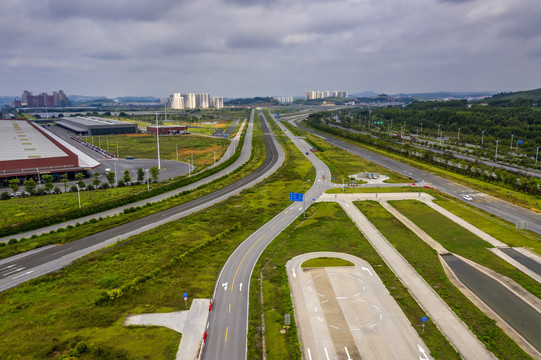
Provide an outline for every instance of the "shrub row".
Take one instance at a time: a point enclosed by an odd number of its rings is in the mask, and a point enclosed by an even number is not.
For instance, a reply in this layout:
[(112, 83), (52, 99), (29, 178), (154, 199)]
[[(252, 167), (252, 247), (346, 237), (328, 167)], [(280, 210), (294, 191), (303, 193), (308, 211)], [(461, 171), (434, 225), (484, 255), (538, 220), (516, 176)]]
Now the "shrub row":
[(220, 241), (231, 233), (240, 229), (240, 224), (238, 223), (223, 232), (207, 240), (202, 243), (191, 248), (187, 251), (173, 258), (167, 263), (155, 268), (147, 273), (132, 280), (126, 282), (119, 287), (103, 292), (100, 296), (94, 303), (97, 306), (103, 306), (134, 290), (138, 289), (140, 285), (151, 279), (155, 278), (161, 273), (167, 269), (177, 264), (184, 262), (189, 259), (189, 257), (195, 254), (204, 248), (216, 242)]
[[(53, 217), (49, 215), (43, 218), (26, 221), (20, 223), (12, 226), (7, 226), (0, 229), (0, 237), (3, 237), (19, 233), (33, 230), (86, 216), (105, 211), (149, 198), (180, 188), (186, 186), (216, 173), (224, 169), (233, 163), (240, 155), (243, 146), (238, 146), (233, 156), (222, 164), (214, 168), (202, 172), (188, 178), (183, 178), (154, 188), (149, 191), (143, 191), (139, 193), (130, 195), (114, 200), (102, 203), (86, 206), (82, 208), (71, 210)], [(239, 142), (244, 143), (244, 134)]]

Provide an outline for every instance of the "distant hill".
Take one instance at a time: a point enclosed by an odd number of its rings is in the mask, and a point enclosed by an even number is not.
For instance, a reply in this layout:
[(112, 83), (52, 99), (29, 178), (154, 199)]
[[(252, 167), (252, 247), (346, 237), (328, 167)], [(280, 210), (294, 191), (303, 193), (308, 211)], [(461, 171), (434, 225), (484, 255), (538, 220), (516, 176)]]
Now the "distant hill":
[(243, 98), (233, 99), (224, 102), (225, 107), (226, 106), (259, 106), (278, 105), (279, 103), (277, 100), (270, 97), (256, 97), (252, 98)]
[(495, 94), (491, 99), (496, 100), (508, 100), (512, 101), (520, 99), (524, 99), (534, 101), (532, 102), (539, 103), (541, 100), (541, 88), (530, 90), (524, 91), (504, 93)]

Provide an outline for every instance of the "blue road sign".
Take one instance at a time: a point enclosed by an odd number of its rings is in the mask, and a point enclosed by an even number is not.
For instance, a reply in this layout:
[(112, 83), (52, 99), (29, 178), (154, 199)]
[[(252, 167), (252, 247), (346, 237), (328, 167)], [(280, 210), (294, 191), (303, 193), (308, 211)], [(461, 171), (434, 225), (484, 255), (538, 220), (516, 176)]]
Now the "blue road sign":
[(423, 316), (422, 318), (422, 322), (427, 322), (427, 317)]
[(518, 140), (518, 143), (519, 145), (523, 144), (523, 140)]
[(183, 293), (183, 297), (186, 298), (188, 297), (188, 293)]
[(302, 202), (303, 200), (303, 195), (302, 193), (298, 193), (290, 192), (290, 201), (295, 201)]

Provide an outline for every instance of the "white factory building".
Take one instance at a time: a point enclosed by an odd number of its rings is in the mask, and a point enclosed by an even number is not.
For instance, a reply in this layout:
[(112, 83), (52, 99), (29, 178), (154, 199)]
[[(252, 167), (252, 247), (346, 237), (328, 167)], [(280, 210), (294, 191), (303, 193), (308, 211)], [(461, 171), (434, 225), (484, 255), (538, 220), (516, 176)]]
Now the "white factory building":
[(312, 91), (306, 91), (305, 94), (305, 99), (308, 100), (326, 98), (330, 97), (334, 97), (347, 98), (348, 96), (348, 91), (316, 91), (310, 90)]

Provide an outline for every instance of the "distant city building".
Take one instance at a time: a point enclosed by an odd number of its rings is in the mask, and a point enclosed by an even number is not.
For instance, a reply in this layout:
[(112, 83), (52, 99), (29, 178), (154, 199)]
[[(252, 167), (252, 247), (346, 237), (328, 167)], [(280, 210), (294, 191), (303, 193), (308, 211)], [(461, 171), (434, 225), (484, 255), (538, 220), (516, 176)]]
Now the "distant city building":
[(282, 104), (289, 104), (293, 102), (293, 97), (273, 97)]
[(167, 101), (168, 105), (171, 109), (193, 109), (198, 108), (203, 109), (211, 107), (214, 108), (219, 109), (223, 108), (223, 97), (210, 97), (208, 93), (191, 93), (183, 94), (179, 93), (175, 93), (170, 95)]
[(56, 107), (65, 107), (69, 105), (69, 101), (63, 90), (56, 91), (55, 90), (51, 96), (44, 92), (38, 95), (35, 95), (31, 92), (25, 90), (22, 95), (21, 106), (34, 107), (43, 107), (47, 106)]
[(306, 100), (319, 99), (331, 97), (338, 97), (347, 98), (348, 96), (348, 91), (331, 91), (333, 92), (327, 91), (306, 91), (305, 94), (305, 98)]

